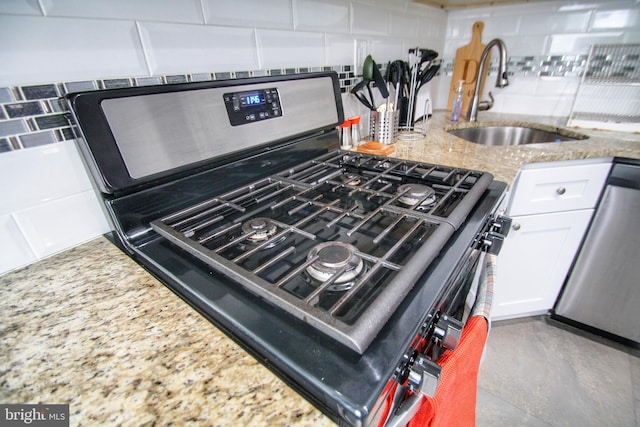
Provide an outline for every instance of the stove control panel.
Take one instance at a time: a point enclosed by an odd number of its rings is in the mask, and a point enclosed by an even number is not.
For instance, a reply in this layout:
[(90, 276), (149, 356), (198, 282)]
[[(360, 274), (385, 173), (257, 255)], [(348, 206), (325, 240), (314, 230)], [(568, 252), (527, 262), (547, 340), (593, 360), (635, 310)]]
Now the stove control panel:
[(277, 88), (267, 88), (240, 92), (224, 93), (223, 96), (224, 101), (231, 125), (236, 126), (242, 125), (278, 117), (282, 116), (282, 109)]

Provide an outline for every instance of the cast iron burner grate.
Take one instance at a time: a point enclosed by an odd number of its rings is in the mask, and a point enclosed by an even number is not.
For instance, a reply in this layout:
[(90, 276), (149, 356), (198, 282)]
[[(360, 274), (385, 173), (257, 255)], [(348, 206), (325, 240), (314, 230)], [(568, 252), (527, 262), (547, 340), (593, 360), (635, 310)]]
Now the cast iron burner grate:
[(359, 353), (363, 353), (421, 275), (465, 218), (492, 180), (492, 176), (486, 173), (339, 151), (334, 151), (280, 173), (251, 183), (152, 222), (153, 229), (170, 241), (234, 280), (252, 292), (308, 323), (320, 331)]

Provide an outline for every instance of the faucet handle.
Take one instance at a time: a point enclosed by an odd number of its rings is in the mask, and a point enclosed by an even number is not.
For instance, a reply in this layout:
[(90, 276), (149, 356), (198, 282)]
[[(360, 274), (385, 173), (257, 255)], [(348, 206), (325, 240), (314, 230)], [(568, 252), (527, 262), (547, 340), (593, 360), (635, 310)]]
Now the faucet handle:
[(488, 92), (488, 97), (489, 95), (490, 100), (484, 100), (479, 102), (478, 105), (478, 110), (483, 111), (484, 111), (488, 110), (492, 108), (494, 104), (494, 98), (491, 92)]

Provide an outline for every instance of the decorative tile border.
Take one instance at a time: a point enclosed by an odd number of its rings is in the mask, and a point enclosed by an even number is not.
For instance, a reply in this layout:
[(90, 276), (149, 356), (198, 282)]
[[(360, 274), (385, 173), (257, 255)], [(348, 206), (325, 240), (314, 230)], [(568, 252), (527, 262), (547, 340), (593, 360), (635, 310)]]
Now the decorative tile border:
[[(581, 77), (584, 72), (588, 55), (569, 55), (565, 56), (534, 56), (512, 57), (508, 57), (508, 74), (511, 76), (526, 77)], [(442, 74), (449, 76), (453, 74), (454, 59), (443, 60), (441, 71)], [(489, 75), (495, 75), (498, 68), (498, 59), (494, 56), (491, 60), (489, 66)]]
[[(128, 87), (231, 79), (281, 75), (323, 71), (335, 71), (339, 74), (341, 93), (347, 93), (359, 80), (352, 64), (326, 67), (307, 67), (244, 71), (201, 73), (70, 82), (0, 88), (0, 153), (73, 139), (74, 135), (63, 105), (59, 98), (70, 92)], [(588, 55), (534, 56), (509, 57), (508, 72), (510, 76), (537, 78), (542, 77), (582, 77), (586, 68)], [(598, 72), (604, 74), (614, 71), (617, 77), (637, 79), (640, 74), (640, 56), (628, 56), (597, 57)], [(452, 76), (453, 70), (454, 58), (439, 59), (441, 66), (438, 76)], [(495, 75), (498, 67), (498, 60), (494, 57), (489, 65), (489, 75)], [(386, 64), (380, 64), (383, 74)]]
[(618, 45), (596, 45), (592, 47), (591, 57), (586, 74), (586, 82), (617, 83), (640, 83), (640, 44), (620, 44)]
[(0, 153), (54, 143), (75, 138), (65, 107), (61, 100), (64, 95), (74, 92), (142, 86), (244, 78), (326, 71), (335, 71), (339, 74), (341, 92), (346, 94), (355, 83), (356, 78), (352, 64), (328, 67), (308, 67), (264, 70), (184, 74), (146, 77), (109, 79), (8, 87), (0, 88)]

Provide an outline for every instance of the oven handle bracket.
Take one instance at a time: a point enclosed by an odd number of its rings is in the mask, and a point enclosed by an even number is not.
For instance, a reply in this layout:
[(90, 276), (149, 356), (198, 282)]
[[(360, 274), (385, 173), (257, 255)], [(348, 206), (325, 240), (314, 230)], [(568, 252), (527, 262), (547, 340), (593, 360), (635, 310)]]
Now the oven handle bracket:
[(475, 243), (474, 248), (493, 255), (498, 255), (502, 247), (504, 240), (508, 234), (512, 220), (511, 218), (500, 215), (494, 218), (491, 218), (488, 225), (482, 234), (478, 238)]

